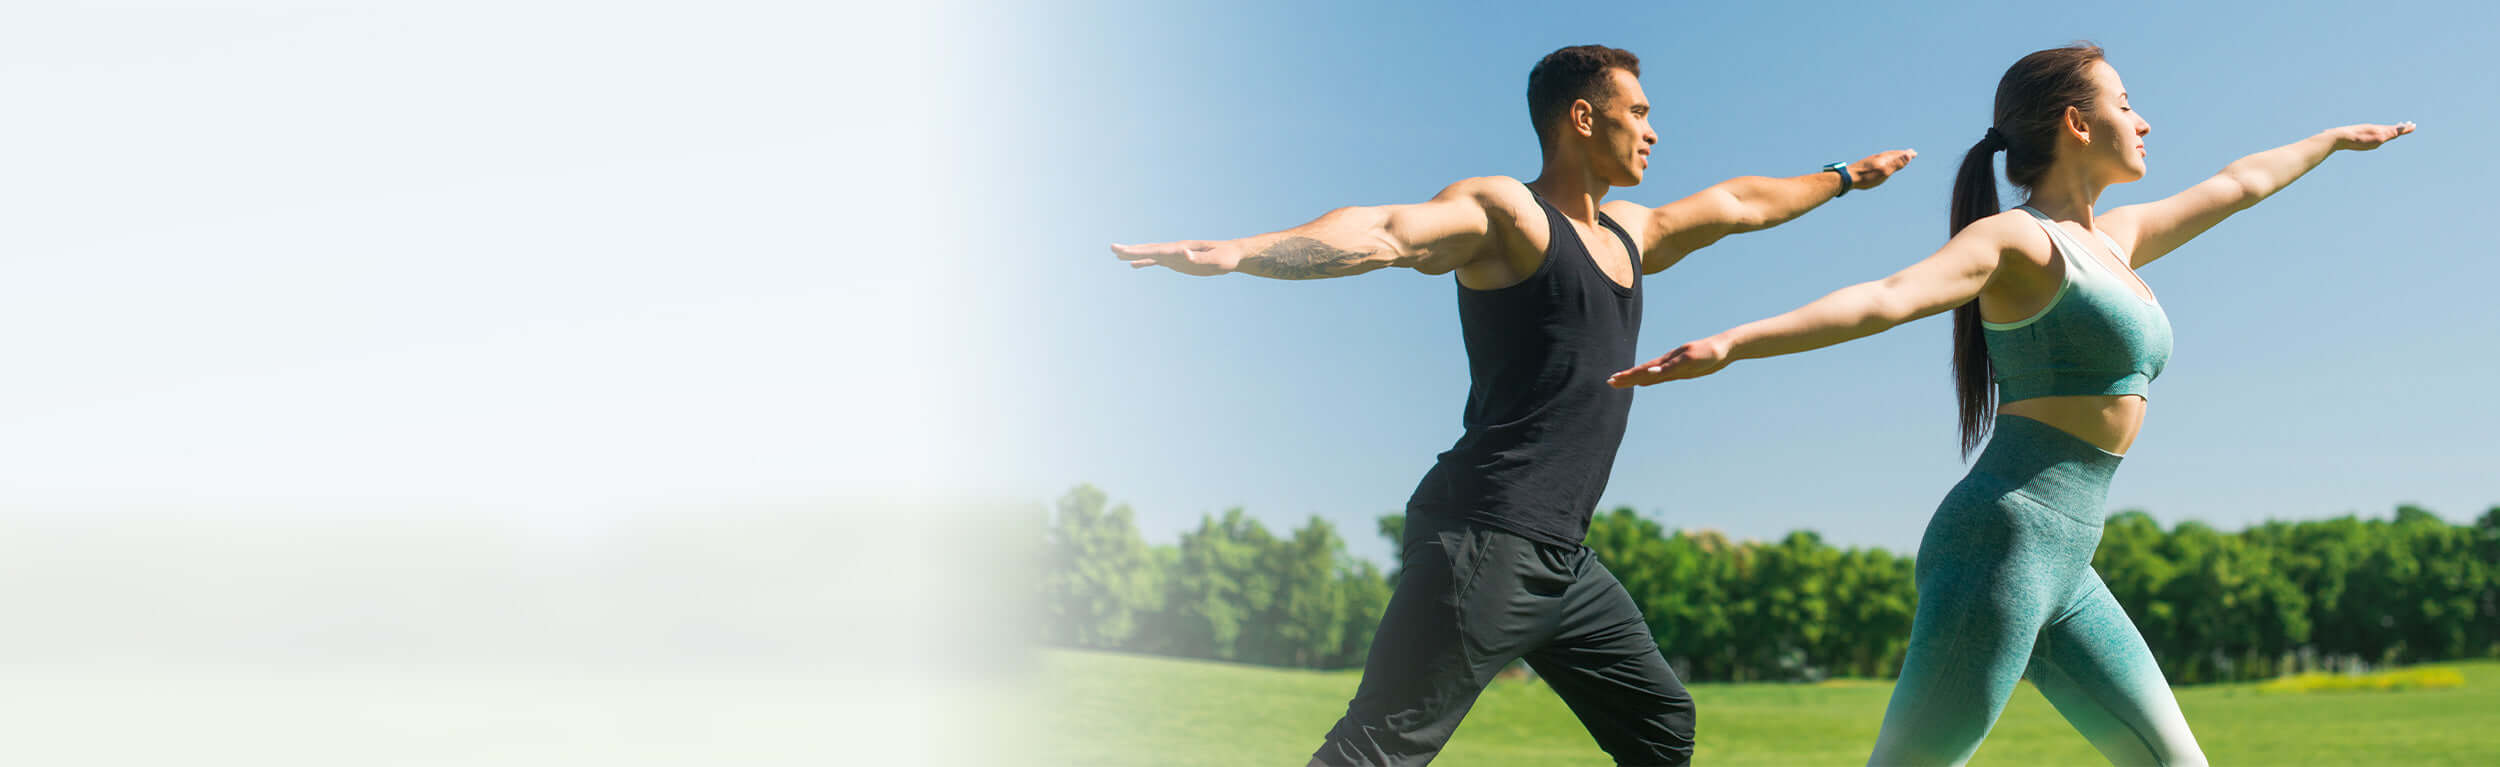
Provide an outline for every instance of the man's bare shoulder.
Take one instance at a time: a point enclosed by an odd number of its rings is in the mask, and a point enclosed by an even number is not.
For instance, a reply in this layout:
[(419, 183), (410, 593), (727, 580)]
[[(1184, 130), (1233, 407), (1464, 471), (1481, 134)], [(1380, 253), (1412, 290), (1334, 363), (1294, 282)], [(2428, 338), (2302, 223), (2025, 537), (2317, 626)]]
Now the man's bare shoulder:
[(1507, 176), (1482, 176), (1463, 179), (1449, 185), (1437, 196), (1437, 200), (1470, 201), (1482, 206), (1491, 216), (1516, 220), (1537, 208), (1533, 195), (1522, 182)]

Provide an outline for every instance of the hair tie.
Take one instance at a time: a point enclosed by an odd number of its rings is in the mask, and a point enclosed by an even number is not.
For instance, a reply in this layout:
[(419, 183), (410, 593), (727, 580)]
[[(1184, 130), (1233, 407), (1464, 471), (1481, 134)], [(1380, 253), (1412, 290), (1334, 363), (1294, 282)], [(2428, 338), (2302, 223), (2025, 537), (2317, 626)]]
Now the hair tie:
[(2005, 134), (1992, 125), (1987, 130), (1983, 137), (1983, 141), (1989, 144), (1995, 149), (2005, 149), (2009, 147), (2009, 143)]

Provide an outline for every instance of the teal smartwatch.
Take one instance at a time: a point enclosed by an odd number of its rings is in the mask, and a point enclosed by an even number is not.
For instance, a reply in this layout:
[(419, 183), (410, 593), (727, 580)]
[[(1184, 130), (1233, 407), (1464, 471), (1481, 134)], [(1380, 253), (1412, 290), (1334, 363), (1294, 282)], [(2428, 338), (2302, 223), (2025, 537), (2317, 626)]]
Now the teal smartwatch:
[(1842, 197), (1854, 186), (1854, 180), (1852, 175), (1849, 171), (1845, 162), (1834, 162), (1823, 166), (1823, 170), (1838, 174), (1840, 181), (1840, 192), (1835, 195), (1835, 199)]

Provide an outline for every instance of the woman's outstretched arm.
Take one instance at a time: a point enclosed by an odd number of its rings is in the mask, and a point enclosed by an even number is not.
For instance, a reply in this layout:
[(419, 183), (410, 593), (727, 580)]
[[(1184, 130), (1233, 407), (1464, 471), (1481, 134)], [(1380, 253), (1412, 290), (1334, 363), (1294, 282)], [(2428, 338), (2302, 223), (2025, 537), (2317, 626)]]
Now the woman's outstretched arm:
[(2127, 249), (2132, 267), (2141, 267), (2178, 248), (2230, 216), (2273, 195), (2318, 165), (2336, 150), (2368, 151), (2415, 130), (2412, 122), (2390, 125), (2360, 124), (2331, 129), (2295, 143), (2243, 157), (2210, 178), (2163, 200), (2116, 208), (2103, 215), (2097, 224)]
[(2016, 244), (2031, 225), (2020, 213), (2000, 214), (1972, 223), (1931, 256), (1888, 277), (1843, 288), (1790, 312), (1739, 326), (1681, 346), (1659, 358), (1614, 374), (1608, 382), (1619, 389), (1708, 375), (1737, 360), (1777, 356), (1811, 350), (1871, 335), (1918, 318), (1949, 310), (1975, 299), (2007, 257), (2021, 257)]

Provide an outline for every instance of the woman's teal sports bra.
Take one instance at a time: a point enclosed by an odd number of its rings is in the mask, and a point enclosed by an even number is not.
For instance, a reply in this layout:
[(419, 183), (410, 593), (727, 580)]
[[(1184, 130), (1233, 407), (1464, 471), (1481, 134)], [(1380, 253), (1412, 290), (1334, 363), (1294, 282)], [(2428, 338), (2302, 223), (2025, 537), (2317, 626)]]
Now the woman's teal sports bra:
[[(2162, 308), (2127, 284), (2135, 279), (2113, 273), (2108, 266), (2039, 211), (2022, 207), (2046, 231), (2065, 264), (2063, 282), (2049, 305), (2028, 318), (2012, 323), (1982, 322), (1986, 348), (1995, 373), (1999, 403), (2049, 396), (2096, 395), (2147, 395), (2150, 381), (2159, 375), (2173, 350), (2172, 328)], [(2128, 256), (2103, 232), (2114, 256), (2124, 259)]]

